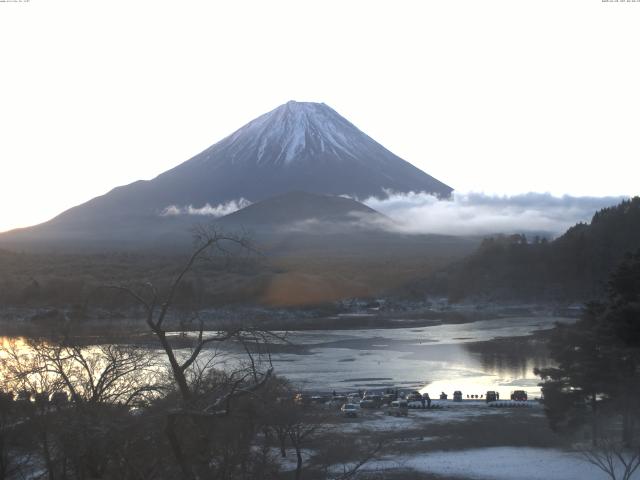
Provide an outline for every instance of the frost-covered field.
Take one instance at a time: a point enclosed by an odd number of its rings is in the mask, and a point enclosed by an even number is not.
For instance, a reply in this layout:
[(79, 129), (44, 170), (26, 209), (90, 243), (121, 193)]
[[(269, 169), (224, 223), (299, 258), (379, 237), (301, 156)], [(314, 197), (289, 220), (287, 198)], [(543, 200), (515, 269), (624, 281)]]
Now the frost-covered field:
[(472, 449), (457, 451), (438, 451), (407, 456), (392, 456), (372, 462), (365, 467), (365, 471), (376, 472), (402, 469), (460, 478), (502, 480), (603, 480), (609, 478), (606, 474), (586, 462), (576, 453), (552, 449), (521, 447), (497, 447), (493, 448)]
[[(444, 479), (539, 480), (605, 480), (607, 476), (585, 460), (562, 439), (549, 431), (541, 406), (532, 401), (529, 408), (491, 408), (481, 402), (442, 403), (442, 408), (430, 410), (410, 410), (408, 417), (390, 417), (379, 411), (362, 411), (360, 418), (337, 421), (332, 428), (356, 441), (363, 438), (379, 440), (383, 446), (381, 455), (364, 466), (361, 472), (374, 474), (373, 478), (416, 478), (417, 474), (434, 475)], [(640, 479), (640, 473), (636, 473), (633, 479)]]
[[(514, 409), (508, 408), (492, 408), (483, 402), (469, 401), (457, 402), (447, 401), (445, 402), (433, 402), (432, 406), (438, 408), (426, 409), (410, 409), (407, 417), (398, 417), (386, 415), (383, 410), (375, 410), (361, 409), (355, 421), (347, 421), (338, 424), (333, 428), (344, 433), (357, 433), (366, 434), (376, 432), (414, 432), (422, 430), (427, 434), (433, 425), (450, 425), (454, 423), (464, 422), (475, 419), (491, 417), (496, 420), (509, 416)], [(543, 416), (542, 408), (539, 403), (532, 401), (527, 409), (528, 415)]]

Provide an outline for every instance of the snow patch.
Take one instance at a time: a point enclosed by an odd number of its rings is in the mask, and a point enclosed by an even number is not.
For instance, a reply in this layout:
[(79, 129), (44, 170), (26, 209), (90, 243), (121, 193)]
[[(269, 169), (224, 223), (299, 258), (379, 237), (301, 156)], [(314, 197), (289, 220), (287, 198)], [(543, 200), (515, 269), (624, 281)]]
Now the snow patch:
[[(603, 480), (609, 477), (582, 459), (578, 454), (554, 449), (502, 447), (455, 451), (441, 451), (409, 456), (390, 457), (365, 465), (365, 471), (382, 471), (394, 469), (406, 469), (439, 475), (478, 479), (505, 480), (519, 479), (524, 480), (565, 480), (570, 479), (593, 480)], [(639, 478), (636, 474), (633, 478)]]
[[(357, 159), (358, 144), (365, 134), (346, 121), (330, 108), (323, 104), (291, 101), (259, 117), (243, 127), (228, 138), (229, 146), (236, 150), (256, 149), (257, 165), (270, 160), (275, 163), (289, 165), (295, 162), (307, 150), (311, 150), (315, 153), (332, 152), (336, 154), (341, 153)], [(279, 152), (273, 160), (269, 148), (275, 146), (279, 148)]]
[[(424, 409), (410, 409), (407, 417), (386, 416), (383, 412), (362, 410), (360, 421), (341, 424), (337, 429), (344, 433), (357, 433), (400, 432), (410, 430), (425, 429), (434, 424), (450, 424), (454, 422), (465, 422), (471, 419), (489, 415), (505, 415), (509, 413), (505, 409), (487, 408), (484, 403), (472, 406), (464, 405), (461, 409), (456, 405), (442, 403), (442, 408)], [(439, 405), (434, 401), (432, 405)]]

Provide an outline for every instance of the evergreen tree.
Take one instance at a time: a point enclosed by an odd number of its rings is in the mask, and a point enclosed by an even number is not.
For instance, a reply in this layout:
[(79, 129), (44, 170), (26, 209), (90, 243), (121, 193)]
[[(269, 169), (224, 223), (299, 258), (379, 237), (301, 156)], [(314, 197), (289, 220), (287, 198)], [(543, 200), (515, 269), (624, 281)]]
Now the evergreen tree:
[(528, 243), (526, 237), (520, 234), (499, 236), (485, 239), (475, 253), (463, 260), (440, 271), (428, 288), (448, 295), (454, 300), (471, 296), (483, 295), (493, 299), (502, 299), (582, 301), (601, 297), (605, 292), (607, 279), (626, 253), (640, 248), (640, 197), (634, 197), (615, 206), (600, 210), (594, 215), (590, 224), (580, 223), (570, 228), (560, 237), (552, 241), (544, 239)]
[(633, 444), (635, 422), (639, 414), (638, 401), (640, 394), (640, 251), (634, 255), (627, 255), (624, 261), (610, 278), (608, 299), (604, 302), (589, 304), (581, 319), (572, 325), (558, 325), (549, 339), (550, 350), (557, 366), (535, 371), (544, 380), (541, 384), (545, 400), (545, 410), (552, 428), (559, 430), (576, 427), (590, 421), (594, 443), (598, 436), (599, 415), (602, 411), (621, 415), (623, 427), (622, 436), (625, 445)]

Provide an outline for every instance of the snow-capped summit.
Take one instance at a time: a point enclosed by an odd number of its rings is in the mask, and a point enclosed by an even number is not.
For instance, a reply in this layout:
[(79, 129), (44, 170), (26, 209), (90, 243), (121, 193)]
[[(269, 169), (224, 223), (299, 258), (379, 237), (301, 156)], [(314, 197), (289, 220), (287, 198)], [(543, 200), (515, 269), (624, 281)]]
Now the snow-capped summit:
[(387, 196), (387, 192), (429, 192), (444, 198), (450, 196), (452, 189), (389, 151), (325, 104), (291, 101), (255, 119), (191, 159), (149, 181), (140, 181), (114, 189), (108, 193), (64, 212), (51, 221), (36, 228), (40, 235), (51, 229), (65, 235), (69, 232), (110, 232), (124, 228), (131, 237), (145, 224), (161, 224), (165, 229), (171, 220), (165, 212), (225, 211), (227, 205), (253, 203), (291, 191), (298, 191), (321, 195), (344, 195), (360, 199)]
[(80, 215), (91, 217), (99, 216), (109, 217), (158, 215), (170, 206), (199, 208), (208, 204), (213, 206), (243, 199), (254, 202), (290, 191), (304, 191), (317, 194), (346, 195), (361, 199), (372, 196), (385, 197), (389, 190), (396, 192), (423, 191), (446, 197), (450, 196), (452, 189), (394, 154), (372, 139), (326, 104), (290, 101), (255, 119), (189, 160), (149, 181), (141, 181), (117, 188), (104, 195), (62, 214), (59, 219)]
[(349, 122), (323, 103), (289, 101), (285, 104), (259, 117), (243, 127), (211, 149), (217, 152), (222, 148), (230, 148), (231, 158), (235, 159), (233, 150), (255, 149), (255, 155), (246, 159), (255, 163), (286, 164), (296, 161), (302, 161), (314, 156), (326, 153), (338, 156), (346, 155), (358, 161), (357, 149), (359, 148), (358, 140), (365, 135)]
[[(292, 190), (323, 194), (349, 195), (362, 199), (372, 196), (384, 197), (389, 189), (396, 192), (424, 191), (448, 198), (453, 189), (390, 152), (324, 103), (298, 102), (290, 101), (257, 118), (188, 161), (169, 171), (152, 181), (170, 187), (177, 185), (201, 185), (207, 196), (192, 199), (198, 204), (227, 201), (241, 197), (255, 201)], [(191, 187), (190, 196), (195, 192)]]

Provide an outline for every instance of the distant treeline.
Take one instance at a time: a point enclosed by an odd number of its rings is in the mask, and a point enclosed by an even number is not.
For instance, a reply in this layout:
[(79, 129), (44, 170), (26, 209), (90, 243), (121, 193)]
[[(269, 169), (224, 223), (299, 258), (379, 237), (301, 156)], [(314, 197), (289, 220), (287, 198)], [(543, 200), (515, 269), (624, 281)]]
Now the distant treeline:
[[(479, 244), (479, 239), (436, 236), (401, 236), (392, 241), (386, 238), (380, 246), (333, 251), (330, 244), (324, 245), (325, 236), (313, 236), (305, 240), (298, 237), (286, 238), (287, 246), (262, 248), (239, 255), (221, 256), (198, 263), (181, 285), (174, 305), (179, 308), (197, 308), (231, 306), (239, 304), (284, 307), (326, 307), (344, 298), (378, 298), (396, 290), (410, 281), (421, 277), (471, 253)], [(86, 308), (128, 309), (135, 304), (124, 293), (104, 287), (112, 284), (143, 284), (151, 282), (161, 290), (174, 279), (189, 253), (188, 249), (181, 253), (174, 251), (111, 251), (103, 253), (51, 253), (19, 252), (0, 249), (0, 307), (55, 308), (71, 309), (81, 315)]]
[(480, 298), (499, 301), (510, 300), (533, 301), (579, 301), (599, 297), (604, 293), (608, 276), (626, 254), (640, 249), (640, 197), (634, 197), (615, 206), (600, 210), (594, 215), (590, 224), (580, 223), (572, 227), (560, 237), (552, 241), (540, 237), (529, 238), (519, 234), (486, 238), (475, 253), (463, 260), (434, 274), (416, 290), (447, 295), (453, 301), (468, 298)]
[[(0, 250), (0, 306), (41, 307), (71, 307), (80, 315), (85, 307), (126, 308), (136, 304), (122, 292), (107, 287), (115, 284), (135, 285), (152, 282), (162, 291), (175, 277), (185, 256), (175, 255), (147, 255), (118, 252), (88, 255), (73, 255), (20, 253)], [(235, 258), (231, 263), (218, 259), (208, 262), (201, 262), (181, 285), (177, 293), (175, 305), (191, 308), (222, 303), (232, 303), (241, 301), (245, 298), (255, 298), (263, 288), (263, 277), (268, 271), (258, 258)]]

